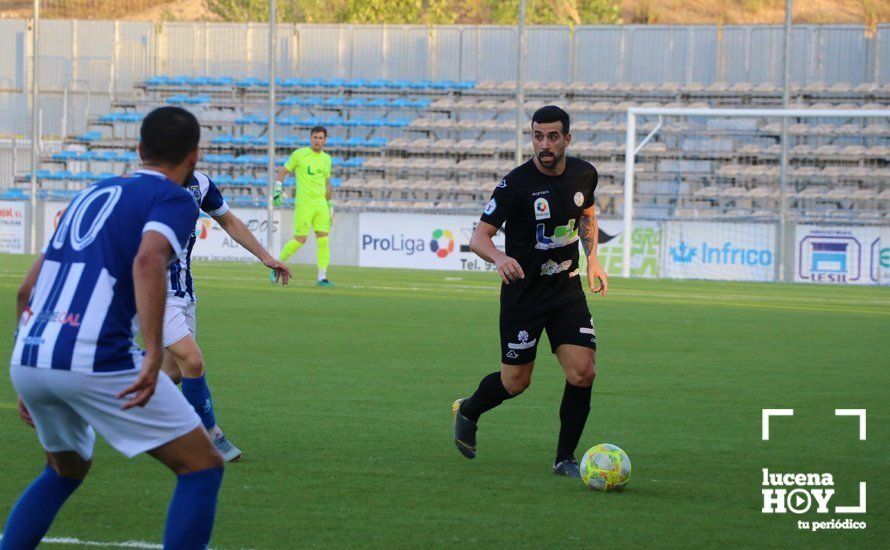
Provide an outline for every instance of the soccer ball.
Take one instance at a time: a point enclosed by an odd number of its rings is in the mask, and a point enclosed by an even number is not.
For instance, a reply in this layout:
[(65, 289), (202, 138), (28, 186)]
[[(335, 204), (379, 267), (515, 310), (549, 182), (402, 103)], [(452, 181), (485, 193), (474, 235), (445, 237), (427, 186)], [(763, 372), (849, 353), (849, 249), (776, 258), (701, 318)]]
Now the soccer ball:
[(592, 489), (604, 491), (621, 491), (629, 480), (631, 473), (631, 463), (626, 453), (620, 448), (611, 444), (599, 444), (589, 449), (584, 455), (581, 461), (580, 468), (582, 482)]

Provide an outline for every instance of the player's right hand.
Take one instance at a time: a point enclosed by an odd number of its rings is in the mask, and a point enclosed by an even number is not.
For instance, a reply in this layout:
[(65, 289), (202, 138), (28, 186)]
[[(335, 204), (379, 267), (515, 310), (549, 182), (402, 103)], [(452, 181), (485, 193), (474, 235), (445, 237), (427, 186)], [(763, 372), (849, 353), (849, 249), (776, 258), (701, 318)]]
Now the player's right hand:
[(498, 272), (505, 284), (509, 284), (513, 281), (524, 279), (524, 273), (519, 263), (514, 259), (508, 256), (504, 255), (495, 262)]
[(143, 407), (149, 402), (155, 391), (157, 384), (163, 354), (156, 354), (146, 353), (140, 372), (135, 382), (117, 395), (118, 400), (130, 395), (135, 394), (133, 398), (126, 402), (121, 408), (125, 410), (138, 406)]
[(20, 396), (18, 398), (18, 408), (20, 419), (25, 423), (34, 429), (35, 425), (33, 419), (30, 414), (24, 402)]

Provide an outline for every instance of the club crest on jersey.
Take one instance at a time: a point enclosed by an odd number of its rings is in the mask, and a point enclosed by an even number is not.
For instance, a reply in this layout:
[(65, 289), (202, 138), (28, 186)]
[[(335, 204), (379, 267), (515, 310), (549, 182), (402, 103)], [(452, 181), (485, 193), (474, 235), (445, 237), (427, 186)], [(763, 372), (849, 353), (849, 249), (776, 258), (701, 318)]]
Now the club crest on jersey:
[(534, 205), (535, 216), (536, 220), (540, 220), (549, 219), (551, 214), (550, 209), (549, 203), (546, 199), (541, 197), (535, 200)]
[(201, 200), (201, 195), (200, 186), (198, 185), (190, 185), (189, 188), (196, 202), (200, 204)]
[(552, 236), (546, 235), (546, 228), (545, 224), (537, 224), (536, 229), (536, 243), (535, 248), (539, 250), (546, 250), (564, 247), (573, 244), (579, 240), (579, 236), (578, 231), (575, 227), (575, 220), (573, 219), (565, 225), (555, 227)]
[(570, 269), (573, 260), (568, 260), (558, 263), (551, 259), (541, 265), (541, 276), (551, 276)]
[(484, 214), (486, 215), (490, 215), (494, 213), (497, 206), (496, 201), (493, 197), (487, 204), (484, 210)]
[(583, 193), (579, 191), (574, 194), (574, 203), (579, 207), (583, 205), (584, 199)]

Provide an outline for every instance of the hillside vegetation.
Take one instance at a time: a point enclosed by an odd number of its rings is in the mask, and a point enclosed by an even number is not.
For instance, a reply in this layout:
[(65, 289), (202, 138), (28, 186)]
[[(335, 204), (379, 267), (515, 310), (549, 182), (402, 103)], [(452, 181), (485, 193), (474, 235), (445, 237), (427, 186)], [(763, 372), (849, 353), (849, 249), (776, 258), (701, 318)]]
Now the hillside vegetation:
[[(776, 24), (784, 21), (784, 0), (527, 0), (527, 19), (530, 24)], [(519, 0), (278, 0), (278, 19), (283, 22), (316, 23), (388, 24), (516, 24)], [(52, 18), (148, 20), (155, 21), (261, 21), (268, 19), (268, 0), (179, 0), (174, 2), (155, 0), (43, 0), (41, 16)], [(877, 24), (890, 22), (890, 0), (794, 0), (793, 21), (797, 24), (864, 24), (873, 29)], [(30, 17), (31, 2), (24, 0), (0, 0), (0, 17)]]

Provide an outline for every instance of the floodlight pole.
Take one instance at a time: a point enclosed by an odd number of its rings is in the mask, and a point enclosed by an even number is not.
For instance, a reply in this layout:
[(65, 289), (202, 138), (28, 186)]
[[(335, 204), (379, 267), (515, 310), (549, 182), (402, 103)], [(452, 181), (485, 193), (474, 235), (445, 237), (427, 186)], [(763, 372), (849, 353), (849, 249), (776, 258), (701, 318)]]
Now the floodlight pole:
[(270, 251), (273, 245), (274, 217), (273, 195), (276, 175), (275, 170), (276, 149), (275, 138), (276, 78), (276, 0), (270, 0), (269, 7), (269, 99), (268, 125), (267, 176), (267, 237), (266, 248)]
[(34, 14), (33, 18), (32, 39), (31, 82), (31, 155), (30, 202), (30, 254), (37, 254), (36, 231), (37, 187), (38, 142), (39, 138), (38, 85), (38, 37), (40, 0), (33, 0), (33, 6)]
[[(785, 261), (784, 246), (787, 217), (786, 204), (787, 196), (788, 128), (789, 123), (788, 116), (782, 117), (781, 136), (780, 183), (779, 213), (778, 244), (776, 248), (776, 257), (777, 280), (781, 282), (785, 280)], [(785, 13), (784, 37), (783, 74), (783, 88), (782, 109), (789, 109), (791, 64), (792, 35), (791, 31), (792, 17), (792, 0), (786, 0)]]
[(522, 148), (523, 130), (525, 123), (525, 114), (524, 109), (525, 95), (524, 86), (526, 69), (525, 64), (525, 41), (526, 0), (520, 0), (519, 13), (518, 36), (517, 73), (517, 86), (516, 91), (517, 111), (515, 161), (517, 165), (523, 162)]

